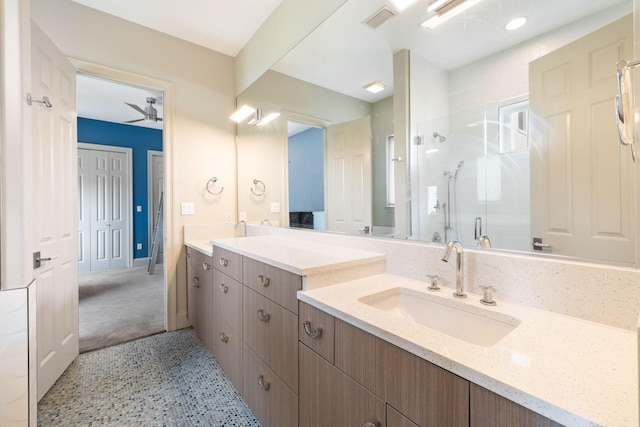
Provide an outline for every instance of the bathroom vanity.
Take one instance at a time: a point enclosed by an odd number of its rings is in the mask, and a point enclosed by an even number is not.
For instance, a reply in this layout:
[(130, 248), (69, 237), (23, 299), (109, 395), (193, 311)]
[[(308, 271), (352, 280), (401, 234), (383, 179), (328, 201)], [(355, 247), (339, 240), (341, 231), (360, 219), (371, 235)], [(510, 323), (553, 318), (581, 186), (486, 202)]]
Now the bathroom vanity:
[[(452, 297), (452, 288), (443, 286), (440, 292), (427, 292), (428, 283), (385, 273), (385, 254), (277, 236), (213, 239), (210, 246), (187, 242), (189, 285), (189, 318), (201, 337), (264, 427), (301, 426), (474, 426), (637, 426), (637, 372), (624, 368), (637, 366), (636, 339), (634, 332), (498, 300), (496, 307), (480, 305), (480, 295), (471, 294), (463, 300)], [(444, 321), (434, 325), (411, 310), (432, 311), (437, 305), (446, 309), (436, 317)], [(471, 316), (473, 322), (464, 324), (464, 316)]]

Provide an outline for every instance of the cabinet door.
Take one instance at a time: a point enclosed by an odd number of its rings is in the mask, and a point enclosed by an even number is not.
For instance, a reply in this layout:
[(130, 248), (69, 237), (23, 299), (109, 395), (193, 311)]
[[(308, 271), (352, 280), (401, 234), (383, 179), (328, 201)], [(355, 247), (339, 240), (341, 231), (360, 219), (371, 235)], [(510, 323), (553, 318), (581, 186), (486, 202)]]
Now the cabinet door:
[(243, 339), (256, 353), (264, 361), (281, 377), (295, 393), (298, 389), (298, 353), (297, 349), (298, 335), (298, 317), (272, 301), (244, 286), (243, 295)]
[(385, 403), (303, 344), (299, 342), (300, 378), (299, 409), (300, 417), (300, 426), (309, 427), (360, 427), (370, 423), (378, 427), (386, 427)]
[(487, 426), (496, 427), (510, 427), (514, 426), (523, 427), (562, 427), (562, 425), (515, 403), (475, 384), (471, 384), (470, 395), (471, 427), (483, 427)]
[(300, 341), (329, 361), (330, 363), (334, 363), (334, 317), (322, 311), (303, 302), (299, 302), (299, 329), (298, 334)]
[(297, 291), (301, 289), (302, 283), (301, 277), (292, 273), (277, 268), (252, 259), (245, 258), (243, 265), (243, 284), (249, 287), (260, 294), (265, 296), (283, 307), (296, 314), (298, 313), (298, 308)]
[(376, 347), (378, 344), (378, 339), (372, 335), (341, 320), (335, 319), (335, 365), (341, 370), (371, 391), (376, 391), (376, 377), (378, 368)]
[(213, 304), (213, 275), (212, 260), (210, 256), (201, 254), (200, 263), (198, 267), (200, 280), (198, 289), (199, 293), (198, 306), (198, 335), (211, 353), (213, 352), (214, 315)]
[[(246, 402), (259, 421), (262, 427), (298, 427), (298, 397), (246, 344), (243, 349), (243, 383), (242, 392)], [(301, 426), (309, 427), (302, 422)]]
[(377, 361), (378, 367), (376, 381), (377, 394), (390, 405), (420, 426), (425, 427), (460, 427), (469, 425), (469, 382), (414, 355), (382, 340), (377, 339)]
[(420, 427), (414, 423), (410, 420), (401, 414), (393, 408), (387, 404), (387, 427)]
[(215, 319), (213, 325), (213, 355), (236, 388), (242, 393), (242, 367), (243, 359), (242, 354), (243, 344), (239, 335), (223, 320), (215, 313), (213, 315)]
[(215, 270), (213, 274), (213, 298), (214, 310), (220, 319), (224, 320), (237, 334), (242, 334), (242, 295), (243, 285), (220, 271)]
[(200, 282), (198, 266), (201, 262), (202, 254), (198, 251), (187, 247), (187, 302), (187, 316), (191, 325), (196, 332), (199, 330), (198, 319), (199, 296)]

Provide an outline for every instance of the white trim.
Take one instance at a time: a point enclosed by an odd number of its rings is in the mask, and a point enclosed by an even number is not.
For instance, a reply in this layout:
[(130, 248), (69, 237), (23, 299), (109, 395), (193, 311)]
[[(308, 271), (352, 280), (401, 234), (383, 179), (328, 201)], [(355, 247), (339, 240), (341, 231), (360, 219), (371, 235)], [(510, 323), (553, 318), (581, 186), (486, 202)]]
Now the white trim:
[(128, 173), (128, 189), (129, 209), (127, 214), (128, 216), (128, 249), (129, 255), (127, 261), (127, 268), (133, 266), (134, 262), (134, 253), (133, 226), (133, 160), (133, 148), (97, 144), (82, 142), (78, 141), (77, 149), (84, 149), (102, 151), (122, 153), (126, 154), (128, 165), (127, 175)]
[(158, 155), (164, 158), (164, 152), (156, 150), (147, 150), (147, 188), (148, 196), (147, 201), (148, 231), (147, 247), (150, 252), (151, 246), (151, 242), (153, 238), (153, 221), (155, 213), (152, 209), (153, 204), (152, 183), (153, 182), (152, 161), (153, 157)]
[(133, 268), (142, 268), (142, 267), (146, 268), (148, 267), (149, 257), (144, 257), (146, 258), (134, 258), (133, 263)]
[[(79, 73), (89, 74), (127, 84), (140, 86), (163, 92), (163, 143), (165, 184), (164, 189), (164, 202), (166, 206), (174, 206), (173, 196), (172, 161), (174, 147), (173, 128), (175, 117), (175, 91), (173, 83), (124, 71), (74, 58), (69, 58)], [(177, 281), (176, 272), (181, 248), (176, 248), (174, 241), (174, 223), (172, 209), (165, 209), (164, 214), (164, 257), (163, 262), (165, 266), (164, 272), (165, 292), (165, 327), (169, 331), (188, 326), (178, 319), (177, 306)]]

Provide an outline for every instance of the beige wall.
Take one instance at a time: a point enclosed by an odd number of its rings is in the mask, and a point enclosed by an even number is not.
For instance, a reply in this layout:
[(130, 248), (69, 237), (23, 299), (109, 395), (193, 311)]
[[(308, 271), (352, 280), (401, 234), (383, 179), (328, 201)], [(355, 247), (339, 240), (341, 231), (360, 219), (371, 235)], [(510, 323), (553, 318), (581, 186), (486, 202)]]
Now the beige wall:
[[(225, 222), (228, 215), (235, 222), (236, 202), (235, 127), (228, 117), (235, 107), (234, 92), (234, 67), (233, 58), (77, 4), (69, 0), (32, 0), (32, 18), (68, 57), (164, 81), (173, 89), (174, 109), (172, 123), (168, 123), (169, 135), (165, 133), (166, 167), (170, 174), (167, 178), (167, 212), (173, 220), (169, 224), (170, 242), (166, 270), (170, 293), (175, 294), (177, 322), (170, 327), (186, 326), (186, 308), (185, 261), (182, 236), (184, 224)], [(224, 193), (218, 198), (209, 196), (205, 190), (206, 181), (213, 176), (218, 177), (220, 185), (224, 186)], [(196, 213), (192, 216), (180, 216), (180, 203), (184, 201), (195, 202)]]

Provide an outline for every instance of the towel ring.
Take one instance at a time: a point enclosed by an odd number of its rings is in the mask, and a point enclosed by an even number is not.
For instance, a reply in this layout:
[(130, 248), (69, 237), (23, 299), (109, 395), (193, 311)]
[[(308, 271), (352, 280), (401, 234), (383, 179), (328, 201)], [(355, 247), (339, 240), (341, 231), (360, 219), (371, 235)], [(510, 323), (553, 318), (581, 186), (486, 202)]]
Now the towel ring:
[(254, 191), (253, 187), (250, 188), (251, 193), (258, 197), (264, 195), (266, 191), (266, 185), (261, 181), (257, 179), (253, 179), (253, 183), (254, 185), (258, 190), (258, 192)]
[(211, 194), (216, 196), (221, 194), (223, 192), (224, 188), (225, 187), (221, 187), (221, 189), (217, 192), (211, 191), (213, 190), (209, 187), (212, 185), (216, 185), (215, 184), (218, 180), (218, 178), (217, 177), (213, 177), (207, 182), (206, 186), (206, 190)]

